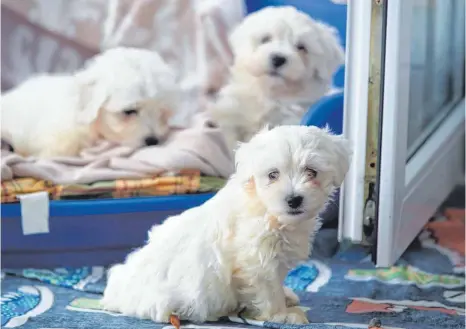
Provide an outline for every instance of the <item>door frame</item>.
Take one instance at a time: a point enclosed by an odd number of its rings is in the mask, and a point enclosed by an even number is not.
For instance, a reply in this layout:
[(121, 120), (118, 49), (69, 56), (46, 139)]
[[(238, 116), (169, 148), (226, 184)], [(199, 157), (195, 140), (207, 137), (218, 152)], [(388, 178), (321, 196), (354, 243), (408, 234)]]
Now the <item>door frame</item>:
[[(401, 255), (464, 175), (464, 133), (465, 111), (464, 98), (451, 109), (427, 139), (408, 160), (408, 117), (410, 90), (410, 55), (412, 7), (412, 1), (386, 1), (387, 18), (383, 86), (383, 119), (381, 123), (380, 143), (381, 149), (379, 162), (377, 216), (376, 266), (391, 266)], [(346, 71), (344, 122), (344, 134), (352, 143), (354, 148), (353, 163), (341, 191), (339, 240), (349, 240), (354, 243), (363, 242), (364, 204), (364, 183), (366, 159), (367, 134), (369, 62), (371, 15), (371, 7), (374, 1), (353, 1), (348, 4)]]

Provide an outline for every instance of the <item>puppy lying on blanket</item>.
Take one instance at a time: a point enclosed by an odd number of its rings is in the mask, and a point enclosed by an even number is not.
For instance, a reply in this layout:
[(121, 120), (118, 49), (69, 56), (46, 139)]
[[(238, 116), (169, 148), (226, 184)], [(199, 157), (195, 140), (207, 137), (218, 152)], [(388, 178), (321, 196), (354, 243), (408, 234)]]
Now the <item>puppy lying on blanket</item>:
[(159, 140), (164, 139), (169, 131), (167, 122), (175, 105), (175, 78), (173, 73), (158, 54), (151, 51), (132, 48), (113, 48), (91, 59), (83, 69), (71, 75), (53, 76), (45, 75), (31, 78), (13, 90), (4, 94), (1, 101), (1, 109), (2, 113), (1, 128), (2, 139), (11, 145), (17, 154), (50, 158), (56, 156), (76, 156), (83, 149), (92, 145), (100, 138), (116, 144), (134, 147), (157, 144)]
[(104, 309), (159, 322), (168, 322), (171, 315), (175, 314), (182, 320), (201, 322), (217, 319), (244, 308), (249, 318), (284, 323), (302, 324), (308, 322), (305, 314), (297, 306), (300, 300), (292, 291), (282, 286), (284, 278), (289, 270), (308, 258), (313, 235), (318, 226), (317, 216), (336, 187), (340, 186), (349, 167), (350, 152), (347, 140), (315, 127), (293, 126), (281, 126), (268, 131), (261, 131), (249, 142), (240, 146), (236, 154), (236, 173), (232, 175), (227, 185), (205, 204), (168, 219), (161, 226), (155, 226), (150, 230), (148, 243), (128, 256), (125, 262), (111, 268), (102, 303)]
[(218, 97), (208, 108), (209, 113), (222, 129), (231, 150), (235, 148), (237, 141), (248, 141), (263, 125), (299, 124), (303, 115), (311, 105), (330, 91), (334, 73), (344, 62), (344, 54), (335, 29), (323, 23), (316, 21), (304, 13), (291, 6), (283, 7), (268, 7), (246, 17), (230, 36), (230, 42), (234, 55), (234, 62), (229, 83), (220, 91)]

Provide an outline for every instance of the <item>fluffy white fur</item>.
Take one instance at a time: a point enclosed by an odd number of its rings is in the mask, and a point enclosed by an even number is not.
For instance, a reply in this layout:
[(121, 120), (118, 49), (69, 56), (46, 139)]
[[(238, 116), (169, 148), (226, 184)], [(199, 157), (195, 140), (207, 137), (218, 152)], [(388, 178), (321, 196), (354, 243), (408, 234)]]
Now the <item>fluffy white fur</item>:
[[(231, 34), (230, 42), (234, 55), (234, 63), (231, 69), (231, 78), (228, 84), (220, 91), (217, 100), (208, 108), (211, 115), (224, 131), (230, 149), (234, 149), (238, 141), (247, 141), (266, 123), (273, 125), (288, 124), (298, 124), (308, 107), (323, 96), (330, 90), (334, 73), (344, 62), (344, 54), (335, 29), (321, 22), (315, 20), (291, 6), (283, 7), (268, 7), (249, 15)], [(274, 59), (278, 56), (287, 61), (278, 67), (274, 66)]]
[[(224, 188), (205, 204), (169, 218), (161, 226), (155, 226), (150, 230), (147, 244), (129, 255), (124, 263), (111, 268), (102, 304), (105, 309), (158, 322), (167, 322), (171, 314), (176, 314), (182, 319), (197, 322), (216, 319), (242, 309), (246, 309), (246, 315), (254, 319), (297, 324), (308, 322), (305, 313), (295, 306), (299, 303), (298, 297), (290, 290), (282, 286), (286, 273), (300, 262), (308, 259), (313, 236), (318, 226), (317, 216), (336, 187), (340, 186), (349, 167), (350, 152), (347, 140), (315, 127), (293, 126), (280, 126), (269, 131), (263, 130), (249, 142), (241, 145), (236, 154), (237, 170)], [(290, 204), (290, 197), (302, 197), (302, 203)]]
[(46, 75), (33, 77), (2, 96), (1, 105), (1, 127), (2, 139), (6, 141), (20, 154), (44, 157), (76, 155), (84, 148), (92, 144), (100, 138), (119, 144), (136, 147), (149, 143), (154, 145), (155, 139), (163, 139), (169, 131), (167, 122), (174, 107), (175, 75), (158, 54), (148, 50), (129, 48), (115, 48), (106, 51), (88, 61), (83, 69), (71, 75), (52, 76)]

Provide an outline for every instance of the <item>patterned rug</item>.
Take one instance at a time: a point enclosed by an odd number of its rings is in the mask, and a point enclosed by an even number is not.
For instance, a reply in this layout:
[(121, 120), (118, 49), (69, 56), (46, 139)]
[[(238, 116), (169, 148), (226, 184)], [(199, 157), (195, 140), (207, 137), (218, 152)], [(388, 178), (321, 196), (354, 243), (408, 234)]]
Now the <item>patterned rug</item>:
[[(307, 312), (311, 324), (304, 326), (292, 326), (266, 322), (250, 321), (239, 316), (226, 318), (222, 322), (197, 325), (184, 323), (181, 328), (220, 329), (228, 327), (242, 328), (260, 326), (273, 329), (308, 328), (322, 329), (339, 328), (369, 328), (369, 324), (385, 328), (418, 329), (465, 328), (465, 213), (464, 209), (447, 209), (443, 215), (430, 222), (420, 234), (417, 243), (413, 243), (394, 267), (386, 269), (378, 269), (373, 266), (366, 251), (360, 247), (337, 253), (331, 258), (312, 258), (289, 273), (285, 283), (301, 296), (301, 305)], [(114, 328), (167, 329), (173, 327), (102, 311), (98, 302), (105, 285), (105, 269), (100, 267), (86, 267), (74, 269), (66, 268), (51, 270), (30, 269), (2, 271), (1, 325), (6, 328), (18, 327), (26, 328)]]

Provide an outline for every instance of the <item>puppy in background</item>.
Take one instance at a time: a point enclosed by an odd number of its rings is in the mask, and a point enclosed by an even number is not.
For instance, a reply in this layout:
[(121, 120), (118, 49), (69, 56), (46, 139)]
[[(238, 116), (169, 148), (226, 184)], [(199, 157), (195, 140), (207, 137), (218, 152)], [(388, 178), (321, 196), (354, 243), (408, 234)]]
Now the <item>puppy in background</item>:
[(123, 264), (119, 264), (110, 269), (107, 286), (101, 303), (106, 310), (160, 322), (167, 322), (173, 313), (181, 319), (196, 322), (213, 321), (245, 308), (247, 316), (253, 319), (283, 323), (298, 324), (308, 323), (306, 315), (298, 306), (299, 298), (290, 290), (282, 285), (288, 271), (300, 262), (308, 259), (314, 233), (319, 226), (318, 215), (335, 189), (340, 186), (348, 170), (350, 161), (350, 150), (346, 140), (316, 127), (294, 126), (280, 126), (269, 131), (263, 130), (247, 143), (241, 145), (236, 154), (236, 171), (224, 188), (204, 204), (167, 219), (164, 223), (151, 229), (147, 244), (129, 255)]
[(16, 152), (22, 155), (46, 158), (57, 156), (77, 156), (82, 149), (94, 144), (99, 139), (136, 148), (147, 145), (154, 145), (164, 139), (169, 132), (168, 121), (175, 106), (175, 77), (172, 71), (157, 53), (147, 50), (131, 48), (114, 48), (94, 57), (88, 61), (83, 69), (71, 75), (44, 75), (31, 78), (16, 88), (2, 95), (1, 106), (1, 138), (11, 145)]
[(344, 53), (334, 28), (313, 19), (304, 13), (291, 6), (283, 7), (267, 7), (246, 17), (230, 36), (230, 42), (234, 56), (234, 62), (229, 83), (220, 91), (216, 100), (207, 108), (213, 119), (223, 130), (230, 149), (234, 149), (238, 141), (247, 141), (262, 127), (266, 124), (273, 126), (283, 124), (298, 124), (309, 106), (326, 94), (330, 90), (334, 73), (344, 62)]

